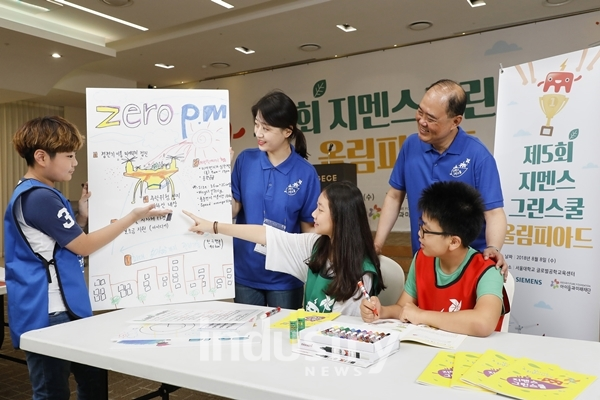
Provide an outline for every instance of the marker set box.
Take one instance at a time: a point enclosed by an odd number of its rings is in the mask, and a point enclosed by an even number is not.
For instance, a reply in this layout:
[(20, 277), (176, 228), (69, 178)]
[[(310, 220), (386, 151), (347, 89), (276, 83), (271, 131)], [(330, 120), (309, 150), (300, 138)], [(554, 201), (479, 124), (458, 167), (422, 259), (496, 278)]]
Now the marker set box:
[(352, 358), (375, 361), (387, 356), (399, 349), (399, 332), (385, 332), (374, 330), (374, 326), (356, 324), (336, 323), (332, 321), (317, 325), (299, 332), (299, 336), (298, 347), (302, 350), (313, 352), (321, 354), (327, 353)]

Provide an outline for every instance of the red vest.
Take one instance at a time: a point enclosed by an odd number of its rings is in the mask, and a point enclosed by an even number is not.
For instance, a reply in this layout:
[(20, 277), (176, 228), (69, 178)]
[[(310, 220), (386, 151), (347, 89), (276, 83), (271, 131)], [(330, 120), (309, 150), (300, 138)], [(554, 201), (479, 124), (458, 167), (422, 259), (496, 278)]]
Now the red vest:
[[(489, 268), (496, 268), (493, 260), (485, 260), (480, 252), (474, 253), (456, 280), (444, 286), (440, 286), (436, 280), (435, 263), (435, 258), (426, 256), (420, 249), (416, 255), (415, 266), (415, 273), (417, 289), (417, 300), (419, 308), (425, 310), (449, 312), (472, 309), (476, 306), (477, 295), (476, 291), (479, 280)], [(507, 294), (503, 286), (503, 315), (511, 311)], [(499, 332), (504, 318), (501, 315), (495, 330)]]

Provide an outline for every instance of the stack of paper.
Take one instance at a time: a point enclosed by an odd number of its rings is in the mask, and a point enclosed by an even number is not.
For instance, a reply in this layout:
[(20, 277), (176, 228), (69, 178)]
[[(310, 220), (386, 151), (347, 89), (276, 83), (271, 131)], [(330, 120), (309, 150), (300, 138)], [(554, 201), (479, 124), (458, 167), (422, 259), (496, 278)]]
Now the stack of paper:
[[(249, 309), (242, 309), (238, 310), (157, 310), (140, 316), (130, 321), (130, 325), (113, 340), (118, 347), (127, 345), (146, 346), (189, 345), (201, 343), (238, 341), (251, 339), (249, 333), (253, 328), (256, 317), (265, 311)], [(258, 340), (258, 335), (252, 340)]]
[(493, 350), (489, 350), (482, 354), (463, 352), (452, 353), (441, 351), (437, 355), (419, 377), (416, 382), (423, 384), (472, 390), (487, 391), (522, 400), (554, 399), (569, 400), (574, 399), (586, 388), (595, 381), (597, 377), (563, 369), (557, 365), (524, 358), (515, 358)]
[(452, 353), (444, 351), (440, 351), (417, 379), (417, 383), (436, 386), (446, 387), (450, 388), (453, 374), (453, 370), (455, 355)]

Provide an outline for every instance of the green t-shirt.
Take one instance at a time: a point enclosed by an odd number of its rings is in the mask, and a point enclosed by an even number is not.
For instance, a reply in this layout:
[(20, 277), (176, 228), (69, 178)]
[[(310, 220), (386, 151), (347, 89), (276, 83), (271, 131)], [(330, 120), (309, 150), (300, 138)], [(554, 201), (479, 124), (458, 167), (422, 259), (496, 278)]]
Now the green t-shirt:
[[(502, 291), (504, 280), (500, 270), (493, 268), (487, 271), (481, 278), (478, 283), (476, 291), (477, 299), (484, 295), (492, 294), (498, 297), (502, 300), (503, 296)], [(477, 252), (474, 248), (469, 247), (467, 254), (458, 269), (451, 274), (446, 274), (441, 270), (439, 258), (435, 258), (435, 268), (437, 281), (441, 286), (446, 285), (455, 280), (460, 274), (473, 254)], [(417, 299), (417, 289), (415, 273), (415, 256), (413, 258), (407, 278), (404, 289), (411, 297)]]

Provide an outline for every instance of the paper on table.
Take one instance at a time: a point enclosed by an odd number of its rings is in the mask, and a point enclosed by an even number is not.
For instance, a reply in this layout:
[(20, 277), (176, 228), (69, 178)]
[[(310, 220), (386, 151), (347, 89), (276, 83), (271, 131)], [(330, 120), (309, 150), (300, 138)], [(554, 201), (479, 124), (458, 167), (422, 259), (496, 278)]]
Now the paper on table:
[(485, 387), (499, 394), (523, 400), (544, 399), (553, 399), (570, 400), (575, 398), (584, 390), (596, 380), (595, 376), (578, 373), (573, 371), (565, 370), (554, 364), (550, 364), (526, 358), (519, 358), (513, 363), (497, 372), (484, 382)]
[(455, 355), (452, 353), (444, 351), (439, 351), (435, 357), (417, 379), (416, 382), (421, 384), (445, 387), (450, 388), (453, 371)]
[[(341, 314), (338, 312), (327, 313), (309, 312), (305, 312), (305, 327), (308, 328), (316, 325), (326, 321), (330, 321), (335, 319)], [(274, 329), (289, 329), (290, 316), (288, 316), (270, 325), (270, 327)]]
[(456, 352), (451, 382), (451, 387), (454, 388), (476, 391), (489, 392), (489, 391), (481, 387), (474, 385), (468, 383), (461, 380), (462, 376), (466, 373), (481, 356), (481, 353), (467, 352)]
[(485, 386), (485, 381), (489, 379), (492, 375), (516, 361), (516, 358), (500, 352), (490, 349), (483, 353), (479, 359), (459, 378), (463, 381), (475, 385), (483, 387)]
[(152, 324), (190, 324), (199, 323), (203, 324), (210, 323), (246, 323), (254, 320), (256, 316), (264, 312), (263, 310), (255, 309), (213, 310), (198, 310), (176, 309), (170, 310), (164, 309), (160, 309), (148, 313), (133, 319), (129, 323)]
[(400, 341), (409, 341), (416, 342), (427, 345), (447, 349), (457, 349), (467, 336), (467, 335), (453, 333), (422, 325), (415, 325), (403, 322), (393, 319), (381, 319), (370, 324), (378, 327), (378, 329), (383, 329), (400, 333)]
[(130, 325), (116, 337), (112, 339), (115, 342), (126, 345), (151, 346), (161, 346), (179, 344), (185, 343), (194, 344), (205, 342), (246, 340), (250, 338), (249, 332), (253, 329), (254, 324), (252, 322), (244, 324), (153, 324)]

